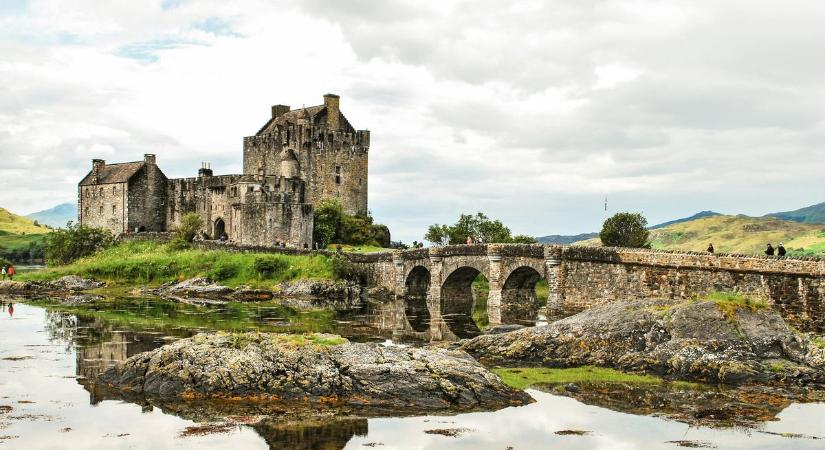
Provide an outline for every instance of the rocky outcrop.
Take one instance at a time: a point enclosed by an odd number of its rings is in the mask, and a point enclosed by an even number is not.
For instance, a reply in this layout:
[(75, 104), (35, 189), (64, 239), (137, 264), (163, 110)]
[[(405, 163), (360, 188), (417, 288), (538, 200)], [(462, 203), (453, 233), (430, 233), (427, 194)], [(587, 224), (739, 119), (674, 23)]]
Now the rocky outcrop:
[(198, 335), (132, 357), (101, 375), (100, 381), (113, 388), (150, 397), (215, 398), (274, 401), (301, 404), (305, 403), (408, 411), (417, 409), (430, 411), (443, 410), (491, 409), (530, 402), (529, 396), (504, 385), (499, 378), (463, 352), (440, 349), (389, 347), (371, 343), (350, 343), (336, 336), (324, 335), (302, 336), (252, 333), (242, 334), (215, 333)]
[(356, 283), (342, 281), (320, 280), (301, 280), (290, 282), (284, 282), (279, 285), (277, 295), (284, 303), (297, 307), (317, 307), (352, 308), (362, 305), (364, 292), (364, 288)]
[(825, 384), (825, 351), (804, 336), (794, 333), (777, 313), (769, 308), (734, 307), (709, 301), (694, 301), (637, 300), (616, 302), (589, 310), (544, 326), (528, 328), (498, 335), (483, 335), (463, 343), (459, 346), (486, 364), (509, 365), (538, 365), (556, 367), (595, 365), (656, 374), (668, 378), (735, 384), (754, 382), (769, 382), (803, 384)]
[(74, 293), (105, 287), (105, 283), (83, 278), (75, 275), (68, 275), (52, 281), (0, 281), (0, 294), (11, 294), (20, 295), (39, 294)]
[(218, 284), (207, 278), (203, 277), (199, 277), (179, 282), (169, 282), (162, 285), (157, 288), (144, 290), (144, 293), (165, 297), (195, 298), (218, 299), (226, 299), (235, 292), (232, 288)]

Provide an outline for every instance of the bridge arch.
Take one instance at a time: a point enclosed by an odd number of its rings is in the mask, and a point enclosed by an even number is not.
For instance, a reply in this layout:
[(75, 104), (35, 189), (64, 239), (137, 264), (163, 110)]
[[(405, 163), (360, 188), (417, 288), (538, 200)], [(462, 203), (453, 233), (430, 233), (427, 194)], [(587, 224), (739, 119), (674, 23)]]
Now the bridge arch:
[(427, 331), (430, 327), (431, 317), (428, 306), (428, 302), (431, 280), (431, 275), (429, 270), (425, 266), (417, 265), (410, 270), (405, 281), (405, 315), (410, 325), (414, 331), (419, 332)]
[(473, 311), (476, 299), (472, 288), (473, 282), (481, 275), (485, 274), (476, 267), (470, 266), (461, 266), (450, 272), (446, 277), (441, 287), (441, 315), (448, 328), (458, 337), (467, 337), (476, 335), (480, 333), (479, 326), (473, 321)]
[(534, 325), (538, 317), (540, 302), (536, 293), (536, 286), (545, 276), (533, 266), (521, 266), (513, 269), (502, 284), (501, 297), (501, 317), (502, 323), (511, 324)]

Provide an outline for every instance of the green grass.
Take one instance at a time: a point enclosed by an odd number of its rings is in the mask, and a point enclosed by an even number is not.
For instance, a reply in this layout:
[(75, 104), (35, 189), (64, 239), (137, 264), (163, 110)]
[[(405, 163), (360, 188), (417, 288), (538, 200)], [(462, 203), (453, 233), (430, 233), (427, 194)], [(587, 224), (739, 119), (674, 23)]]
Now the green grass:
[(769, 306), (767, 302), (760, 300), (751, 298), (745, 295), (739, 293), (721, 292), (713, 292), (705, 296), (700, 300), (710, 301), (714, 302), (720, 310), (725, 316), (729, 322), (735, 322), (736, 310), (741, 308), (753, 311), (766, 308)]
[(491, 370), (500, 377), (504, 383), (515, 389), (523, 390), (533, 385), (544, 384), (589, 383), (616, 383), (639, 384), (658, 384), (667, 383), (684, 387), (699, 387), (696, 383), (682, 382), (668, 382), (656, 376), (631, 374), (608, 368), (588, 366), (571, 368), (510, 368), (495, 368)]
[(385, 252), (392, 251), (392, 249), (375, 246), (367, 245), (357, 246), (345, 244), (331, 244), (327, 246), (327, 250), (332, 251), (337, 251), (337, 247), (340, 245), (343, 252), (354, 253), (372, 253)]
[(825, 338), (821, 337), (816, 337), (812, 339), (813, 346), (814, 345), (819, 348), (825, 350)]
[[(199, 276), (208, 276), (228, 286), (248, 285), (259, 288), (269, 288), (283, 281), (302, 279), (334, 279), (331, 259), (321, 255), (279, 255), (197, 250), (174, 250), (164, 243), (133, 241), (120, 244), (68, 265), (48, 268), (44, 270), (22, 274), (20, 280), (50, 280), (66, 275), (79, 275), (121, 285), (156, 284), (171, 281), (178, 281)], [(255, 269), (255, 261), (262, 258), (282, 261), (278, 266), (282, 268), (268, 277), (261, 276)]]

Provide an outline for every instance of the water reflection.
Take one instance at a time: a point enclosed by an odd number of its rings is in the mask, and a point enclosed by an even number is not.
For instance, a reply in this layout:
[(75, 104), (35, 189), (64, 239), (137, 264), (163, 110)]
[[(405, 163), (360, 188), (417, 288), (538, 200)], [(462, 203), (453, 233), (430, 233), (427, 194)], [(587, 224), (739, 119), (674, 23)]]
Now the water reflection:
[[(722, 448), (820, 448), (825, 421), (825, 403), (798, 403), (803, 400), (745, 391), (688, 391), (681, 389), (617, 385), (542, 388), (530, 391), (538, 403), (494, 412), (445, 416), (367, 418), (314, 410), (304, 411), (250, 404), (237, 405), (229, 412), (223, 405), (170, 401), (159, 403), (137, 398), (114, 402), (112, 393), (92, 382), (101, 371), (133, 355), (209, 328), (278, 331), (314, 330), (339, 333), (354, 340), (404, 342), (415, 346), (431, 339), (449, 337), (451, 327), (432, 323), (426, 331), (416, 331), (409, 323), (403, 301), (370, 304), (359, 310), (340, 312), (302, 312), (272, 304), (196, 307), (146, 299), (118, 299), (86, 309), (48, 308), (16, 303), (14, 318), (0, 315), (0, 405), (12, 408), (10, 413), (0, 412), (0, 436), (19, 436), (1, 442), (12, 448), (52, 448), (55, 442), (69, 442), (76, 448), (125, 448), (228, 447), (292, 449), (380, 448), (384, 449), (467, 448), (676, 448), (669, 440), (705, 441)], [(458, 438), (429, 432), (464, 428)], [(555, 434), (564, 430), (583, 430), (592, 432), (583, 436)], [(782, 433), (795, 433), (803, 437), (790, 438)], [(753, 422), (765, 422), (754, 429)]]

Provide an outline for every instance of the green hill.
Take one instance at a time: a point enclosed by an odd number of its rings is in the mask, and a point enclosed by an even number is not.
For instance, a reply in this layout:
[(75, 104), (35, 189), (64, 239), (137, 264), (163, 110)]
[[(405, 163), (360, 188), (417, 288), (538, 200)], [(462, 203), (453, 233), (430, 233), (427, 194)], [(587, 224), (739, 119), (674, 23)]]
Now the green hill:
[(30, 219), (12, 213), (0, 207), (0, 259), (8, 260), (16, 263), (33, 259), (42, 259), (43, 245), (46, 234), (51, 231), (43, 226), (37, 225)]
[[(768, 217), (757, 218), (744, 216), (719, 215), (683, 222), (652, 230), (650, 234), (650, 241), (653, 248), (670, 250), (705, 251), (709, 242), (713, 243), (716, 251), (722, 253), (760, 254), (769, 242), (775, 246), (781, 241), (791, 254), (825, 256), (825, 227), (821, 224), (808, 224)], [(576, 242), (575, 245), (599, 246), (601, 241), (597, 238)]]
[(822, 203), (810, 206), (791, 211), (768, 214), (767, 217), (773, 217), (781, 219), (804, 223), (810, 223), (825, 224), (825, 203)]

